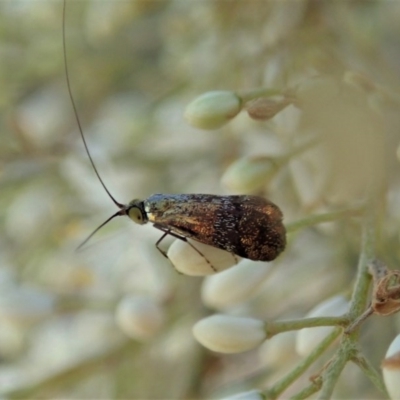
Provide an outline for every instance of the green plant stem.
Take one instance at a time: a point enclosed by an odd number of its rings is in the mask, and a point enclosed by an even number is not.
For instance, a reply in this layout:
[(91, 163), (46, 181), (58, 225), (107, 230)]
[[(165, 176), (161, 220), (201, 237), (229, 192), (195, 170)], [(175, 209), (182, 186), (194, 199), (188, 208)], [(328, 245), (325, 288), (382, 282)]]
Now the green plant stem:
[[(350, 311), (346, 316), (329, 318), (313, 318), (301, 320), (285, 321), (273, 323), (268, 327), (267, 334), (270, 335), (287, 330), (316, 326), (337, 325), (345, 326), (350, 321), (358, 318), (363, 312), (367, 303), (371, 278), (368, 273), (368, 266), (374, 257), (375, 225), (375, 216), (371, 209), (365, 210), (365, 218), (362, 225), (362, 239), (356, 281), (350, 306)], [(380, 391), (384, 388), (382, 381), (376, 372), (358, 351), (358, 336), (355, 332), (349, 335), (343, 335), (337, 351), (316, 380), (297, 394), (295, 399), (302, 399), (316, 392), (321, 388), (318, 399), (329, 399), (345, 366), (350, 359), (356, 362)], [(265, 393), (268, 398), (276, 398), (318, 358), (340, 334), (341, 330), (336, 329), (304, 360), (300, 364)], [(313, 216), (288, 225), (286, 230), (291, 231), (322, 222), (332, 221), (360, 211), (352, 209)]]
[(336, 221), (336, 220), (351, 216), (358, 215), (360, 214), (360, 209), (353, 208), (345, 209), (327, 213), (312, 215), (308, 217), (286, 224), (286, 232), (290, 233), (294, 232), (300, 229), (306, 228), (320, 223)]
[(315, 349), (290, 372), (284, 376), (281, 380), (275, 383), (268, 391), (264, 392), (266, 398), (270, 399), (274, 399), (278, 397), (285, 390), (313, 364), (328, 348), (336, 339), (339, 335), (342, 329), (336, 329), (326, 337)]
[(361, 248), (357, 271), (356, 281), (350, 305), (349, 316), (354, 319), (364, 312), (368, 301), (369, 291), (371, 280), (371, 276), (368, 271), (368, 267), (375, 257), (374, 253), (375, 233), (375, 223), (374, 212), (368, 208), (362, 228), (362, 237)]
[(296, 394), (292, 396), (291, 395), (291, 400), (301, 400), (305, 399), (309, 397), (320, 390), (322, 383), (321, 379), (317, 379), (312, 381), (312, 383)]
[[(371, 278), (368, 272), (368, 265), (373, 260), (374, 256), (375, 228), (375, 215), (371, 207), (365, 210), (365, 218), (362, 225), (362, 234), (360, 254), (358, 265), (356, 281), (351, 301), (349, 315), (351, 319), (356, 319), (365, 309), (368, 299), (369, 289)], [(318, 399), (327, 399), (331, 398), (335, 386), (347, 362), (352, 359), (358, 352), (358, 328), (354, 332), (349, 335), (344, 335), (337, 352), (322, 374), (323, 382)]]
[(341, 342), (339, 347), (336, 353), (330, 361), (326, 368), (323, 371), (321, 375), (322, 379), (322, 386), (318, 398), (320, 400), (330, 399), (339, 378), (349, 359), (353, 355), (355, 350), (354, 345), (346, 336)]
[(279, 333), (306, 328), (326, 326), (345, 326), (348, 322), (347, 315), (342, 317), (320, 317), (308, 318), (292, 320), (272, 322), (268, 322), (266, 325), (266, 330), (267, 338), (270, 338)]
[(378, 372), (361, 353), (357, 353), (352, 359), (353, 362), (360, 367), (365, 374), (371, 381), (375, 386), (380, 391), (387, 396), (388, 396), (386, 389), (381, 376)]

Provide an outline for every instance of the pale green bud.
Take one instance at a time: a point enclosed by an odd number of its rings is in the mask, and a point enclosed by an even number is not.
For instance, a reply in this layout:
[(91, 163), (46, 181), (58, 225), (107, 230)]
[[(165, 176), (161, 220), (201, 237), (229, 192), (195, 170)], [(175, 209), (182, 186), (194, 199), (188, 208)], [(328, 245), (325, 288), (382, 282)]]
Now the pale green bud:
[(216, 352), (225, 353), (237, 353), (246, 351), (254, 348), (261, 344), (267, 338), (263, 321), (257, 319), (245, 317), (235, 317), (227, 315), (217, 314), (203, 319), (196, 323), (193, 328), (193, 333), (197, 341), (207, 348)]
[(256, 157), (245, 157), (236, 161), (229, 166), (221, 178), (221, 184), (231, 191), (237, 193), (254, 193), (266, 186), (277, 173), (284, 160), (283, 157), (277, 157), (260, 156)]
[(148, 296), (142, 296), (136, 295), (134, 296), (126, 296), (120, 301), (117, 307), (115, 317), (117, 323), (121, 330), (128, 336), (137, 340), (145, 340), (150, 338), (156, 334), (160, 330), (163, 325), (165, 317), (163, 308), (156, 300)]
[[(334, 327), (329, 326), (325, 327), (304, 328), (297, 332), (296, 350), (299, 355), (306, 356), (327, 336), (331, 333)], [(340, 316), (344, 314), (348, 311), (349, 303), (343, 296), (339, 295), (330, 298), (320, 303), (306, 315), (306, 318), (319, 317)]]
[(207, 130), (211, 130), (220, 128), (239, 113), (242, 107), (242, 101), (234, 92), (228, 91), (212, 91), (203, 94), (191, 102), (186, 108), (184, 115), (187, 122), (194, 127)]
[(400, 335), (397, 335), (389, 347), (387, 351), (386, 356), (382, 364), (382, 371), (383, 377), (387, 391), (391, 400), (400, 399)]
[(167, 254), (169, 259), (176, 269), (178, 271), (186, 275), (193, 276), (202, 276), (211, 275), (231, 267), (237, 263), (238, 258), (225, 250), (220, 249), (195, 241), (191, 241), (175, 240), (169, 248)]

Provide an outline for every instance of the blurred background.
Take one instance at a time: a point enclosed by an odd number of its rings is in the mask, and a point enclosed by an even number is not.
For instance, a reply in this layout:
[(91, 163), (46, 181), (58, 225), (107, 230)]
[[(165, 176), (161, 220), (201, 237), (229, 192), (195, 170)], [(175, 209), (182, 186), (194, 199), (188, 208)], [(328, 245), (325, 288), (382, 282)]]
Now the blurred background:
[[(358, 1), (339, 2), (293, 1), (138, 1), (68, 1), (66, 19), (66, 38), (71, 87), (88, 144), (102, 179), (117, 200), (124, 203), (156, 193), (233, 193), (220, 181), (230, 164), (247, 157), (281, 155), (316, 137), (322, 144), (289, 160), (271, 180), (261, 176), (256, 188), (240, 190), (265, 195), (281, 207), (287, 223), (315, 213), (356, 206), (361, 202), (372, 180), (379, 207), (377, 254), (393, 268), (398, 268), (399, 252), (400, 193), (397, 148), (399, 141), (400, 4), (396, 2)], [(0, 1), (0, 394), (8, 398), (145, 398), (151, 399), (212, 398), (267, 385), (298, 362), (290, 334), (283, 342), (281, 356), (269, 359), (255, 351), (227, 357), (206, 351), (192, 338), (191, 327), (196, 321), (212, 312), (201, 300), (202, 279), (179, 275), (154, 247), (161, 234), (150, 226), (138, 226), (123, 218), (114, 220), (77, 253), (74, 249), (116, 209), (100, 185), (85, 154), (67, 92), (62, 44), (62, 1)], [(333, 224), (326, 224), (292, 234), (286, 252), (272, 264), (272, 275), (256, 291), (253, 298), (224, 312), (267, 319), (299, 317), (332, 294), (350, 292), (360, 247), (360, 220), (348, 218)], [(199, 94), (212, 90), (247, 90), (261, 88), (298, 89), (300, 104), (290, 105), (269, 121), (254, 120), (244, 111), (218, 131), (203, 131), (190, 126), (183, 118), (185, 107)], [(400, 319), (376, 317), (365, 324), (362, 345), (377, 369), (392, 338), (400, 331)], [(355, 366), (342, 378), (336, 397), (378, 398), (379, 394)], [(126, 310), (139, 299), (152, 317), (147, 331), (141, 333), (124, 320)]]

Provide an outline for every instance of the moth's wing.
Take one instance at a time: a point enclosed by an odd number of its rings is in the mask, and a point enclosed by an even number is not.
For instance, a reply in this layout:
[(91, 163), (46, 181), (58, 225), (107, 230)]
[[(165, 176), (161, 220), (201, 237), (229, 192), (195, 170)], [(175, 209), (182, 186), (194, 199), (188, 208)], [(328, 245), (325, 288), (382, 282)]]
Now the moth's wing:
[(252, 196), (247, 196), (248, 200), (242, 201), (243, 215), (239, 224), (241, 248), (245, 249), (246, 255), (242, 256), (250, 259), (264, 261), (270, 261), (274, 259), (285, 249), (286, 243), (286, 230), (282, 222), (283, 215), (280, 209), (274, 203), (260, 197)]
[(282, 220), (282, 214), (279, 208), (271, 202), (261, 197), (255, 196), (224, 196), (202, 195), (172, 195), (162, 197), (151, 207), (152, 213), (149, 213), (149, 220), (157, 226), (182, 236), (187, 237), (212, 246), (223, 249), (242, 257), (262, 261), (270, 261), (277, 257), (283, 250), (286, 244), (286, 232)]
[(182, 198), (169, 203), (163, 210), (159, 210), (150, 217), (150, 221), (156, 225), (172, 232), (198, 241), (207, 244), (233, 252), (232, 243), (235, 239), (233, 236), (237, 237), (237, 221), (240, 216), (240, 210), (235, 210), (235, 205), (230, 196), (196, 195), (183, 195)]

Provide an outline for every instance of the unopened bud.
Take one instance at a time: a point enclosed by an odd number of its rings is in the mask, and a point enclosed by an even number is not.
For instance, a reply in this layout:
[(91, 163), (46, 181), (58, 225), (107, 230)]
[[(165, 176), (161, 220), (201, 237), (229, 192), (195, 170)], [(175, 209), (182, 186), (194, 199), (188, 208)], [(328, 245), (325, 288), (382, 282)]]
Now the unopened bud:
[(217, 129), (221, 127), (234, 117), (241, 111), (242, 105), (242, 101), (234, 92), (228, 91), (212, 91), (203, 94), (191, 102), (186, 108), (184, 116), (188, 123), (193, 126), (201, 129), (210, 130)]
[(168, 257), (176, 269), (178, 271), (186, 275), (193, 276), (204, 276), (211, 275), (231, 267), (236, 264), (238, 260), (235, 256), (228, 252), (196, 241), (186, 240), (188, 241), (179, 240), (175, 240), (169, 248), (167, 253)]
[(254, 348), (261, 344), (266, 338), (264, 322), (257, 319), (245, 317), (235, 317), (227, 315), (217, 314), (201, 320), (194, 325), (193, 329), (193, 333), (196, 339), (204, 346), (213, 351), (223, 353), (237, 353), (246, 351)]
[(277, 100), (278, 99), (264, 98), (259, 98), (249, 102), (246, 107), (248, 114), (252, 119), (259, 120), (268, 120), (272, 118), (290, 104), (291, 104), (291, 101), (285, 98)]
[(283, 157), (277, 157), (260, 156), (256, 157), (247, 157), (239, 159), (230, 165), (223, 175), (221, 179), (222, 184), (228, 189), (236, 193), (254, 193), (266, 186), (274, 177), (279, 170), (284, 160)]
[(383, 377), (385, 385), (391, 400), (400, 399), (400, 335), (397, 335), (389, 347), (387, 351), (386, 356), (382, 364), (382, 369)]

